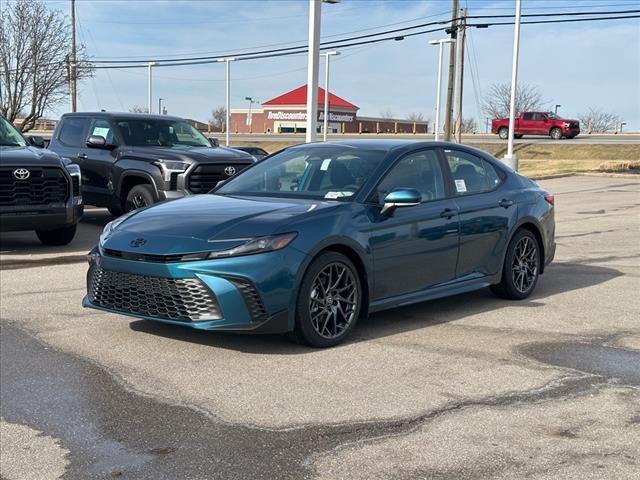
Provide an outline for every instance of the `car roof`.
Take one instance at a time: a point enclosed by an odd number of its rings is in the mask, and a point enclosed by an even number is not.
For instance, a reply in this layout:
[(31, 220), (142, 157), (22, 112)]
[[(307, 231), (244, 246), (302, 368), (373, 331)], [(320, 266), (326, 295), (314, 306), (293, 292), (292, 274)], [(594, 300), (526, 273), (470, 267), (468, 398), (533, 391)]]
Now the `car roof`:
[(63, 118), (80, 116), (79, 117), (93, 116), (94, 117), (116, 119), (130, 120), (139, 119), (167, 120), (176, 121), (187, 121), (180, 117), (165, 115), (125, 112), (74, 112), (72, 113), (66, 113), (62, 115)]
[(452, 148), (461, 148), (472, 149), (466, 145), (447, 142), (440, 142), (410, 139), (346, 139), (326, 142), (315, 142), (308, 144), (302, 144), (291, 147), (292, 148), (307, 146), (316, 146), (321, 149), (324, 146), (343, 146), (366, 149), (386, 151), (408, 147), (421, 148), (433, 147)]

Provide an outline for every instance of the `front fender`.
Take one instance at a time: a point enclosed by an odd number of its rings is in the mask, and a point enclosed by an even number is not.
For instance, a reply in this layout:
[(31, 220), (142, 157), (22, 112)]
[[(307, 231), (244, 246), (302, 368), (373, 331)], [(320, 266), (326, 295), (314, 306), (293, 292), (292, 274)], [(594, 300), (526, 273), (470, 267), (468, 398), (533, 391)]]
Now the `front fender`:
[(145, 178), (152, 186), (156, 198), (160, 198), (159, 191), (164, 185), (164, 180), (158, 167), (146, 162), (126, 158), (116, 162), (114, 169), (114, 183), (117, 185), (115, 194), (119, 197), (121, 195), (123, 182), (127, 177), (135, 176)]

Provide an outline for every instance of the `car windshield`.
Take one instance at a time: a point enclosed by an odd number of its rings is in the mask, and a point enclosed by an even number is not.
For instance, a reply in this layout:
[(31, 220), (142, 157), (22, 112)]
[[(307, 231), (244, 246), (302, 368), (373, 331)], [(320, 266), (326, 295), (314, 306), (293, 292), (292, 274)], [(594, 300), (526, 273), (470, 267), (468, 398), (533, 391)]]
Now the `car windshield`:
[(306, 198), (350, 201), (380, 164), (387, 152), (376, 150), (367, 150), (341, 145), (317, 145), (290, 148), (272, 156), (239, 174), (214, 192), (218, 194), (229, 195), (248, 195), (299, 198)]
[(556, 114), (553, 112), (547, 112), (547, 116), (551, 119), (554, 120), (558, 120), (560, 117)]
[(0, 147), (23, 147), (27, 145), (25, 140), (19, 132), (4, 118), (0, 116)]
[(125, 145), (134, 146), (150, 146), (182, 149), (186, 149), (194, 147), (211, 147), (210, 143), (205, 136), (185, 121), (177, 120), (142, 119), (125, 119), (116, 121), (116, 124), (122, 135)]

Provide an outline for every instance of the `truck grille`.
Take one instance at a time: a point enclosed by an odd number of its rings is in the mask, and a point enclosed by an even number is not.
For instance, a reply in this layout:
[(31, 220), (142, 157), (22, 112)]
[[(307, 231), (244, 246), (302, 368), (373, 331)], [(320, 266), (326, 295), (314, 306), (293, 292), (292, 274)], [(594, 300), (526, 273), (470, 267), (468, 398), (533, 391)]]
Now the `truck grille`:
[[(3, 167), (0, 171), (0, 206), (46, 205), (56, 203), (64, 203), (69, 193), (69, 187), (68, 180), (60, 168)], [(14, 173), (18, 168), (25, 169), (29, 171), (29, 177), (23, 180), (17, 179)]]
[(199, 165), (189, 174), (188, 181), (188, 188), (192, 193), (197, 194), (206, 193), (213, 189), (218, 182), (229, 178), (234, 175), (229, 175), (224, 171), (229, 167), (234, 168), (236, 174), (248, 166), (245, 164), (232, 164), (220, 163), (218, 164), (203, 164)]
[(187, 322), (194, 321), (216, 320), (221, 318), (219, 307), (214, 295), (199, 279), (183, 279), (147, 276), (102, 269), (99, 265), (92, 265), (88, 273), (88, 295), (91, 302), (98, 306), (126, 313), (140, 315), (155, 318)]

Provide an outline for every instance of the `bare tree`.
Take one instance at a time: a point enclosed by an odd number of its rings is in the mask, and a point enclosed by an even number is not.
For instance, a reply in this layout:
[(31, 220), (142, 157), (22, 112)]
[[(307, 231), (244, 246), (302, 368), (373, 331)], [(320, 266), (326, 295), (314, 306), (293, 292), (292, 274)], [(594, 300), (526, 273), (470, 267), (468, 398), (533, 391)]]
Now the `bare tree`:
[(215, 129), (221, 131), (223, 130), (223, 127), (226, 121), (226, 109), (224, 106), (220, 106), (213, 110), (212, 109), (211, 117), (210, 121)]
[(476, 133), (477, 131), (477, 124), (474, 118), (464, 118), (464, 116), (461, 123), (461, 127), (462, 133)]
[(421, 113), (420, 113), (413, 112), (408, 115), (407, 116), (407, 120), (413, 122), (423, 122), (424, 120), (424, 115)]
[[(0, 113), (12, 123), (22, 111), (24, 118), (19, 128), (24, 132), (32, 129), (45, 112), (63, 100), (68, 94), (69, 83), (68, 60), (71, 49), (70, 34), (70, 26), (62, 11), (49, 11), (42, 0), (16, 0), (12, 2), (0, 2)], [(79, 79), (93, 75), (93, 67), (87, 60), (84, 45), (78, 45), (76, 76)]]
[(129, 108), (129, 112), (134, 113), (148, 113), (148, 107), (143, 106), (136, 104)]
[(619, 116), (612, 113), (606, 112), (598, 108), (590, 107), (588, 113), (577, 114), (580, 122), (581, 130), (596, 133), (604, 133), (615, 130), (620, 120)]
[(394, 118), (394, 114), (390, 108), (388, 108), (380, 112), (380, 117), (385, 121), (390, 121)]
[[(511, 85), (502, 83), (504, 84), (494, 84), (490, 86), (489, 93), (484, 97), (483, 108), (484, 112), (489, 116), (493, 118), (504, 118), (509, 116), (510, 108), (510, 99)], [(535, 111), (543, 109), (544, 101), (542, 95), (535, 86), (524, 84), (519, 84), (516, 90), (516, 95), (515, 110), (517, 116), (520, 112), (531, 111)]]

